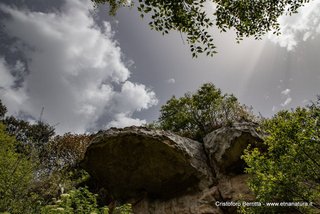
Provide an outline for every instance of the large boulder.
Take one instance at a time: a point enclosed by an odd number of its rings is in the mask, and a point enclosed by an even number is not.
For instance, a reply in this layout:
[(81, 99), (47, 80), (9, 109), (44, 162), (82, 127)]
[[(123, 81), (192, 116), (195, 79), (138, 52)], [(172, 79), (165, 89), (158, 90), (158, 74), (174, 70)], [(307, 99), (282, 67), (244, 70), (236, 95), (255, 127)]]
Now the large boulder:
[(204, 147), (210, 161), (210, 165), (214, 170), (218, 178), (231, 174), (242, 174), (246, 163), (241, 159), (243, 152), (248, 146), (250, 144), (256, 145), (263, 141), (260, 135), (257, 131), (257, 126), (252, 123), (236, 123), (231, 126), (218, 129), (208, 134), (204, 139)]
[(170, 132), (149, 129), (141, 127), (130, 127), (122, 129), (111, 129), (97, 133), (87, 150), (85, 157), (81, 164), (83, 168), (89, 172), (98, 186), (112, 195), (114, 200), (125, 199), (121, 202), (132, 203), (134, 212), (140, 214), (209, 214), (237, 213), (237, 207), (222, 206), (220, 202), (255, 201), (254, 196), (247, 186), (248, 175), (243, 174), (244, 163), (240, 158), (248, 144), (253, 144), (262, 142), (260, 135), (256, 130), (256, 125), (249, 123), (242, 123), (227, 127), (223, 127), (207, 135), (204, 140), (204, 144), (179, 136)]
[(116, 198), (121, 199), (138, 198), (147, 195), (152, 198), (171, 198), (184, 193), (193, 192), (211, 185), (212, 181), (211, 171), (207, 164), (208, 161), (203, 148), (204, 145), (190, 139), (184, 138), (169, 132), (157, 130), (151, 130), (146, 128), (133, 126), (128, 128), (120, 129), (113, 128), (106, 131), (99, 132), (93, 140), (86, 152), (85, 157), (81, 165), (93, 178), (111, 194)]

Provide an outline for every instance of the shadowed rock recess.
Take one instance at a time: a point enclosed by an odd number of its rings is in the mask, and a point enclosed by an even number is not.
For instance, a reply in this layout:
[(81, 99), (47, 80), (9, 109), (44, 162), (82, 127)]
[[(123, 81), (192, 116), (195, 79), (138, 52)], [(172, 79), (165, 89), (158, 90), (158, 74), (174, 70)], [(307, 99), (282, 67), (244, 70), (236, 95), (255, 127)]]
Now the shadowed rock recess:
[(126, 199), (139, 196), (146, 193), (151, 197), (158, 198), (168, 198), (190, 191), (194, 191), (210, 183), (211, 175), (203, 149), (202, 145), (195, 141), (164, 131), (152, 131), (146, 128), (132, 127), (121, 129), (110, 129), (104, 132), (98, 133), (87, 151), (82, 165), (94, 178), (112, 194), (117, 198)]
[(230, 127), (223, 127), (212, 132), (205, 136), (204, 141), (205, 152), (207, 153), (210, 161), (211, 166), (214, 168), (217, 177), (218, 177), (230, 174), (242, 174), (245, 167), (244, 161), (240, 159), (244, 151), (247, 148), (249, 144), (256, 144), (262, 141), (260, 135), (256, 130), (256, 126), (251, 123), (237, 123)]
[(243, 174), (243, 162), (239, 159), (248, 144), (253, 144), (257, 141), (261, 143), (261, 139), (252, 124), (236, 124), (236, 125), (219, 129), (209, 134), (204, 140), (204, 144), (177, 135), (170, 132), (158, 130), (151, 130), (144, 127), (129, 127), (121, 129), (112, 128), (106, 131), (98, 132), (88, 148), (81, 165), (92, 177), (99, 186), (105, 188), (114, 199), (129, 202), (133, 204), (134, 213), (167, 214), (175, 213), (179, 214), (188, 213), (200, 214), (209, 213), (236, 213), (236, 207), (222, 207), (216, 206), (216, 201), (236, 201), (240, 200), (253, 201), (254, 197), (246, 185), (247, 175)]

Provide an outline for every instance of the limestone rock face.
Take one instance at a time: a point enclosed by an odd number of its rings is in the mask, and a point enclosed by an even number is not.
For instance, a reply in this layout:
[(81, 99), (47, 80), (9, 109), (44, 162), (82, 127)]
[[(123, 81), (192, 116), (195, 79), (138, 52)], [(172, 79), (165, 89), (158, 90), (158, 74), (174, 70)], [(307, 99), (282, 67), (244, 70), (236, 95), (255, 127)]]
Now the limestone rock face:
[(146, 198), (139, 202), (135, 204), (134, 209), (134, 213), (143, 214), (222, 214), (224, 213), (222, 209), (215, 206), (215, 202), (220, 199), (222, 201), (219, 190), (217, 186), (213, 186), (212, 188), (205, 189), (205, 190), (192, 193), (173, 198), (170, 200), (154, 200)]
[[(250, 202), (255, 201), (254, 195), (253, 194), (250, 190), (247, 184), (248, 176), (247, 174), (243, 174), (239, 175), (231, 176), (226, 176), (220, 179), (219, 180), (219, 185), (218, 183), (217, 187), (219, 190), (220, 196), (223, 200), (221, 201), (230, 201), (234, 202), (241, 201)], [(225, 213), (237, 213), (237, 207), (221, 207), (221, 208), (224, 212)]]
[(255, 199), (254, 198), (246, 183), (248, 178), (248, 174), (244, 174), (240, 175), (236, 175), (231, 177), (225, 177), (219, 181), (218, 187), (221, 197), (222, 198), (227, 201), (237, 201), (241, 200), (248, 201), (252, 201)]
[(213, 167), (217, 177), (220, 177), (227, 174), (242, 174), (245, 166), (243, 160), (241, 160), (241, 156), (249, 144), (254, 144), (257, 142), (262, 142), (261, 138), (255, 127), (252, 123), (239, 123), (229, 127), (224, 127), (216, 130), (208, 134), (204, 139), (204, 144), (205, 150), (208, 155), (210, 162), (211, 167)]
[(237, 207), (219, 206), (220, 202), (254, 201), (254, 196), (246, 184), (248, 176), (243, 173), (244, 164), (240, 157), (247, 146), (261, 141), (260, 135), (256, 131), (256, 127), (251, 124), (244, 123), (218, 129), (207, 135), (204, 140), (204, 144), (177, 135), (166, 131), (152, 130), (142, 127), (130, 127), (122, 129), (113, 128), (106, 131), (98, 132), (88, 148), (81, 165), (94, 179), (97, 183), (117, 200), (133, 204), (134, 213), (141, 214), (223, 214), (236, 213)]
[(157, 130), (151, 130), (141, 127), (129, 127), (122, 129), (110, 129), (106, 131), (98, 133), (87, 150), (85, 157), (81, 165), (86, 171), (116, 198), (124, 199), (133, 198), (138, 198), (144, 195), (156, 198), (169, 198), (174, 196), (204, 188), (212, 183), (212, 177), (211, 172), (207, 164), (207, 160), (204, 152), (203, 145), (197, 142), (168, 132)]

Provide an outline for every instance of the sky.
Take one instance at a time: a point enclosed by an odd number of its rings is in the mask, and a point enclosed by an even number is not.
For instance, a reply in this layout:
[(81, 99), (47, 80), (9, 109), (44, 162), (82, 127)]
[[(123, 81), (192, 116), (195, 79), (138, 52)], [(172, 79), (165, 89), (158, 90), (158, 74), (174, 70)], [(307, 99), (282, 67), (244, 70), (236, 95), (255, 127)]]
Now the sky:
[(172, 32), (167, 36), (163, 36), (159, 33), (149, 29), (147, 19), (141, 19), (135, 9), (121, 8), (115, 17), (109, 17), (107, 6), (94, 7), (90, 0), (0, 0), (0, 98), (8, 109), (8, 114), (33, 122), (40, 119), (54, 126), (57, 133), (62, 134), (66, 132), (81, 133), (116, 127), (144, 124), (156, 120), (159, 116), (160, 107), (173, 95), (180, 96), (187, 92), (193, 92), (204, 83), (211, 82), (221, 89), (223, 93), (233, 93), (241, 103), (253, 107), (254, 112), (269, 118), (279, 110), (295, 108), (315, 99), (320, 90), (320, 62), (319, 58), (320, 42), (320, 0), (312, 1), (300, 9), (299, 13), (291, 17), (280, 17), (281, 35), (277, 36), (270, 34), (266, 35), (260, 40), (245, 38), (240, 44), (236, 43), (234, 32), (221, 33), (213, 27), (212, 32), (218, 53), (212, 57), (201, 56), (193, 60), (188, 47), (178, 33)]

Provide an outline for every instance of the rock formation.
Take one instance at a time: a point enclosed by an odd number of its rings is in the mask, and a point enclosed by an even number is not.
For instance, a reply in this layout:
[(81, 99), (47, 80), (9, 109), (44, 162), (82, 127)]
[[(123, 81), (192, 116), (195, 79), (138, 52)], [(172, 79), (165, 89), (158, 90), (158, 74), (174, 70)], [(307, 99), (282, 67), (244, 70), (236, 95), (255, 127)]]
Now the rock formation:
[(255, 125), (251, 123), (237, 123), (230, 127), (223, 127), (212, 132), (207, 135), (204, 139), (204, 143), (205, 151), (208, 155), (211, 167), (213, 167), (217, 177), (219, 177), (230, 174), (237, 174), (242, 173), (245, 166), (244, 160), (241, 160), (241, 156), (249, 144), (256, 144), (262, 142), (261, 138), (256, 129)]
[(104, 132), (99, 132), (87, 150), (85, 158), (82, 165), (93, 177), (113, 195), (117, 198), (126, 199), (139, 196), (146, 193), (152, 197), (170, 198), (174, 195), (178, 195), (187, 191), (195, 191), (211, 184), (212, 180), (211, 170), (207, 164), (207, 160), (202, 145), (195, 141), (167, 132), (157, 130), (153, 131), (146, 128), (132, 127), (121, 129), (110, 129)]
[(249, 144), (261, 140), (254, 127), (249, 124), (236, 124), (236, 125), (219, 129), (209, 134), (204, 140), (204, 144), (177, 135), (170, 132), (158, 130), (152, 130), (142, 127), (129, 127), (122, 129), (113, 128), (106, 131), (100, 131), (93, 140), (86, 153), (81, 165), (92, 177), (116, 199), (132, 203), (135, 213), (152, 214), (176, 214), (232, 213), (236, 212), (236, 207), (217, 206), (219, 202), (245, 200), (254, 200), (253, 196), (246, 185), (247, 175), (243, 174), (243, 163), (240, 158), (243, 151)]

